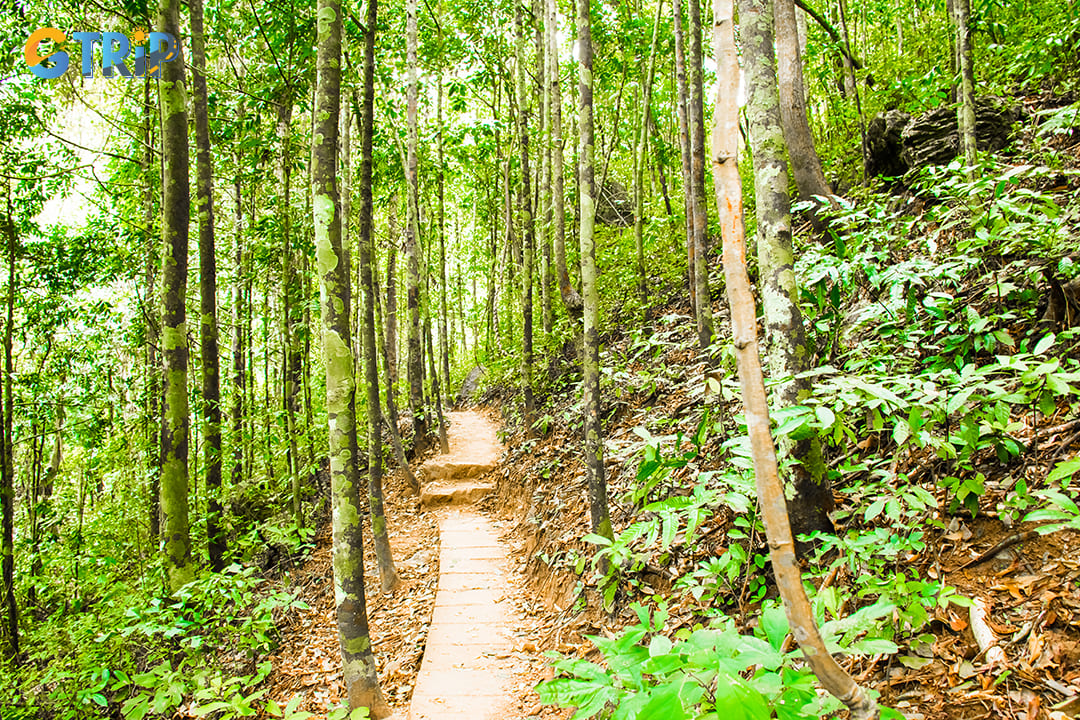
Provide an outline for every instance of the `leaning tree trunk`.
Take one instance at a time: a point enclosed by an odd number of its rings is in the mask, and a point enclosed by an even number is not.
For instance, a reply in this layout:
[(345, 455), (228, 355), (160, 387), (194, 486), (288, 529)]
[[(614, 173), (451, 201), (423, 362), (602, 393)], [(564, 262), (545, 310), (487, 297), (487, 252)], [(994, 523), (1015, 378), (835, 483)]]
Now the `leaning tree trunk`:
[(599, 302), (594, 233), (596, 204), (594, 182), (593, 77), (593, 53), (590, 10), (592, 0), (577, 0), (579, 60), (579, 100), (580, 166), (579, 179), (581, 272), (583, 289), (584, 344), (583, 348), (584, 446), (592, 532), (613, 540), (613, 532), (608, 509), (600, 418), (599, 321)]
[(221, 516), (222, 447), (220, 393), (220, 368), (217, 315), (217, 275), (215, 251), (212, 170), (208, 121), (208, 101), (205, 71), (206, 62), (202, 0), (190, 0), (193, 67), (192, 78), (195, 122), (197, 171), (196, 202), (199, 224), (199, 243), (201, 316), (200, 329), (202, 365), (202, 387), (204, 414), (203, 440), (207, 505), (207, 533), (209, 562), (214, 571), (220, 571), (224, 566), (225, 540), (219, 528)]
[(709, 280), (707, 209), (705, 191), (705, 153), (702, 30), (700, 7), (701, 0), (689, 0), (689, 12), (688, 16), (690, 37), (688, 126), (691, 155), (691, 184), (694, 239), (695, 273), (694, 277), (699, 348), (704, 350), (711, 344), (713, 331), (712, 307)]
[(359, 233), (358, 239), (361, 291), (363, 298), (361, 325), (364, 341), (364, 372), (367, 388), (368, 442), (368, 481), (372, 530), (382, 590), (386, 592), (392, 591), (400, 582), (392, 557), (387, 530), (382, 483), (383, 468), (381, 424), (382, 420), (379, 391), (376, 332), (374, 306), (375, 291), (373, 277), (374, 245), (373, 238), (372, 145), (374, 129), (374, 87), (375, 39), (377, 24), (377, 0), (368, 0), (364, 37), (364, 59), (362, 95), (359, 120), (361, 153), (360, 182)]
[(553, 247), (557, 278), (562, 301), (569, 315), (575, 318), (580, 317), (582, 312), (582, 299), (571, 281), (567, 265), (565, 243), (565, 212), (564, 145), (562, 118), (562, 100), (560, 70), (557, 37), (557, 0), (546, 0), (547, 6), (546, 32), (548, 37), (548, 57), (547, 65), (549, 69), (551, 101), (552, 157), (551, 173), (553, 181)]
[[(804, 325), (799, 305), (794, 273), (788, 173), (773, 51), (772, 14), (762, 0), (739, 0), (739, 15), (748, 102), (745, 111), (749, 130), (755, 188), (759, 282), (766, 327), (766, 354), (771, 375), (780, 381), (773, 391), (773, 408), (797, 406), (810, 392), (809, 381), (797, 377), (808, 368)], [(794, 495), (787, 500), (792, 531), (796, 536), (834, 530), (828, 514), (833, 508), (832, 491), (826, 477), (819, 440), (815, 438), (794, 442), (787, 436), (780, 439), (780, 454), (798, 459), (793, 469)]]
[[(835, 661), (822, 641), (803, 585), (787, 515), (783, 488), (778, 477), (776, 454), (769, 428), (770, 422), (756, 335), (756, 308), (747, 273), (742, 208), (742, 188), (737, 163), (738, 141), (738, 108), (736, 103), (739, 73), (734, 38), (734, 0), (714, 0), (714, 44), (718, 67), (718, 85), (712, 148), (713, 175), (723, 237), (724, 267), (731, 314), (734, 345), (754, 466), (758, 497), (766, 530), (771, 560), (792, 633), (802, 649), (809, 665), (827, 690), (841, 700), (858, 720), (878, 717), (877, 705)], [(741, 0), (740, 5), (740, 25), (745, 36), (758, 38), (756, 51), (762, 51), (760, 36), (771, 20), (761, 6), (769, 0)], [(744, 51), (752, 42), (744, 39)], [(749, 93), (752, 104), (757, 99)]]
[[(174, 61), (163, 64), (160, 86), (160, 100), (162, 121), (163, 189), (163, 305), (161, 343), (164, 369), (164, 402), (162, 435), (161, 506), (164, 517), (164, 541), (165, 563), (170, 589), (174, 592), (194, 578), (195, 568), (191, 555), (188, 500), (188, 437), (190, 420), (188, 400), (188, 358), (185, 297), (187, 285), (189, 215), (190, 211), (188, 121), (184, 60), (182, 53)], [(180, 38), (179, 15), (179, 0), (164, 0), (158, 9), (157, 30)]]
[(406, 230), (408, 331), (407, 354), (407, 376), (409, 388), (409, 403), (414, 434), (414, 452), (421, 452), (426, 446), (427, 425), (423, 394), (423, 368), (420, 305), (419, 194), (417, 167), (418, 139), (417, 19), (418, 7), (417, 0), (406, 0), (407, 28), (406, 39), (408, 74), (407, 99), (407, 158), (405, 170), (407, 190), (407, 226)]
[(830, 197), (831, 190), (825, 180), (821, 163), (808, 122), (799, 29), (793, 0), (775, 0), (775, 35), (781, 123), (790, 158), (795, 183), (800, 200), (811, 201), (817, 196)]
[(333, 561), (337, 622), (349, 708), (368, 707), (376, 719), (390, 715), (379, 686), (368, 626), (364, 581), (362, 503), (355, 446), (357, 429), (353, 409), (355, 394), (354, 363), (349, 334), (348, 268), (342, 246), (336, 173), (341, 77), (341, 6), (338, 0), (318, 0), (316, 119), (312, 155), (313, 217), (317, 263), (321, 284), (321, 313), (326, 382), (329, 452), (333, 502)]

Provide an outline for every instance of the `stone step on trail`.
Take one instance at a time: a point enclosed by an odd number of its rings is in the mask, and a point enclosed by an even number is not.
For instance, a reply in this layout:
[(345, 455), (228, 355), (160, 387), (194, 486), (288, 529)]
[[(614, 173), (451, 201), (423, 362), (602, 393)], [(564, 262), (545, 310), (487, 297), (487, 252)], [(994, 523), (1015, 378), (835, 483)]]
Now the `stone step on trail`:
[(502, 447), (498, 440), (494, 425), (484, 416), (475, 412), (452, 412), (448, 414), (449, 428), (450, 452), (436, 457), (422, 464), (417, 474), (421, 484), (421, 505), (427, 509), (447, 505), (466, 505), (474, 503), (494, 492), (494, 485), (481, 479), (497, 466)]

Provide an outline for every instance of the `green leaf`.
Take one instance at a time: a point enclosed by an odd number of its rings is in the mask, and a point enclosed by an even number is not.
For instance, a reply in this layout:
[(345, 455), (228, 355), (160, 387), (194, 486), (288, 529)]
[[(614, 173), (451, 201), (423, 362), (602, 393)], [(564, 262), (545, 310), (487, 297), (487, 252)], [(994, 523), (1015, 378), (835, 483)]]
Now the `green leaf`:
[(126, 720), (142, 720), (147, 714), (149, 710), (149, 696), (141, 693), (126, 701), (122, 706), (121, 711)]
[(649, 645), (649, 656), (654, 657), (669, 654), (673, 646), (672, 641), (664, 635), (657, 635), (652, 638)]
[(1054, 333), (1050, 333), (1042, 338), (1036, 345), (1031, 354), (1038, 356), (1043, 354), (1053, 345), (1056, 340), (1056, 336)]
[(874, 519), (879, 515), (880, 515), (885, 506), (886, 498), (882, 497), (874, 501), (866, 510), (864, 514), (864, 520), (868, 522)]
[(1047, 479), (1047, 483), (1054, 483), (1066, 478), (1070, 478), (1080, 470), (1080, 455), (1069, 460), (1060, 463), (1048, 474)]
[(592, 533), (588, 533), (582, 539), (583, 541), (606, 547), (610, 547), (613, 543), (613, 541), (607, 537)]

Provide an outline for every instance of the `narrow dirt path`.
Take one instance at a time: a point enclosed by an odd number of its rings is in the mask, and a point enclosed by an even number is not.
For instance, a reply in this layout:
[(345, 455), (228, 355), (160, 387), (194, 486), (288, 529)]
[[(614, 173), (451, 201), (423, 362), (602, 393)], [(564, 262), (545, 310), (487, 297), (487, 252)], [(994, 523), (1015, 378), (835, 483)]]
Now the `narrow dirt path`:
[(447, 506), (438, 511), (441, 550), (438, 589), (423, 661), (413, 692), (409, 720), (431, 720), (435, 718), (508, 719), (507, 709), (519, 703), (514, 682), (521, 670), (515, 639), (516, 621), (506, 549), (500, 541), (495, 521), (466, 506), (493, 492), (494, 486), (481, 478), (495, 467), (502, 447), (497, 438), (494, 424), (477, 412), (450, 412), (450, 453), (436, 457), (419, 468), (423, 486), (421, 497), (424, 507)]

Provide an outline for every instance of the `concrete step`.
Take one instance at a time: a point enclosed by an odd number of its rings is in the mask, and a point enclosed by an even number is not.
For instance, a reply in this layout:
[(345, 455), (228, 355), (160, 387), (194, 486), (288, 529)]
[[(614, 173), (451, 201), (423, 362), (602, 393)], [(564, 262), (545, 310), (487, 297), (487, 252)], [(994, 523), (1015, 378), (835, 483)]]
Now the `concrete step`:
[(424, 508), (430, 508), (449, 505), (464, 505), (476, 502), (495, 491), (494, 484), (478, 482), (458, 482), (436, 481), (424, 485), (421, 494), (421, 503)]

